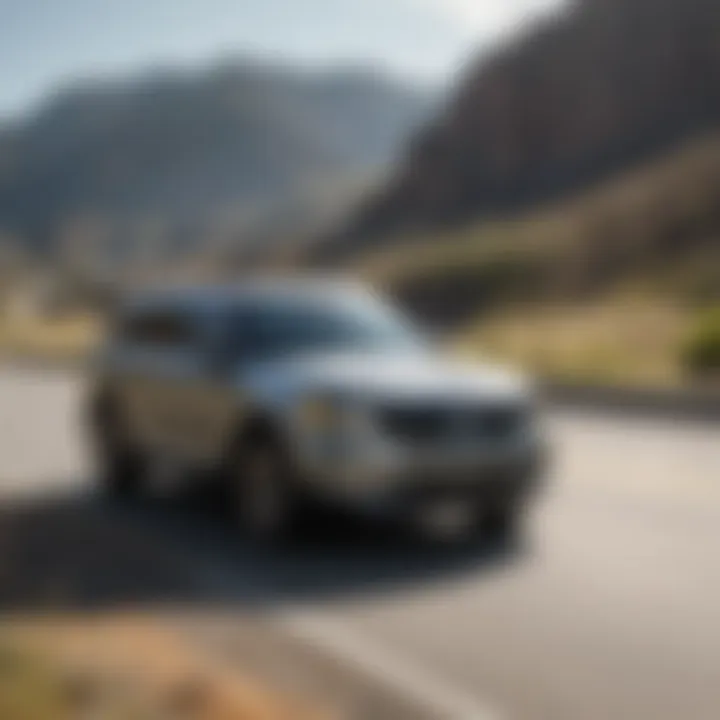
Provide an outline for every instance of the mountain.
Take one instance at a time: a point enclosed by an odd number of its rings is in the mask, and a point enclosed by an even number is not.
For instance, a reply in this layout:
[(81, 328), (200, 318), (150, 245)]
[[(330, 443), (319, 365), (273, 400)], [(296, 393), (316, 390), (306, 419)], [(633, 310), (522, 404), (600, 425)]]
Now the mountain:
[(418, 232), (457, 227), (483, 218), (511, 216), (539, 205), (563, 199), (672, 152), (679, 144), (720, 128), (720, 4), (715, 0), (575, 0), (562, 12), (547, 18), (471, 68), (445, 112), (415, 137), (397, 175), (368, 202), (341, 237), (336, 237), (320, 254), (343, 255), (372, 244), (381, 245)]
[(0, 233), (18, 238), (25, 247), (44, 252), (57, 250), (68, 235), (94, 234), (121, 255), (127, 243), (152, 241), (186, 249), (221, 233), (226, 242), (241, 242), (244, 231), (272, 213), (274, 207), (297, 203), (297, 198), (321, 194), (325, 188), (349, 185), (386, 167), (409, 132), (427, 115), (431, 94), (367, 70), (311, 72), (238, 60), (200, 72), (161, 72), (123, 81), (99, 81), (65, 89), (32, 114), (0, 129)]

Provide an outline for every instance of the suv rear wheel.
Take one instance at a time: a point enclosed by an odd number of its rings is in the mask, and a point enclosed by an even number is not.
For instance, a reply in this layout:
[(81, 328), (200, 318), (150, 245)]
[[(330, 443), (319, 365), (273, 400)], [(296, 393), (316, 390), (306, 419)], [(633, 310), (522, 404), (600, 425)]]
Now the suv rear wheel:
[(485, 539), (503, 544), (512, 543), (518, 540), (521, 525), (524, 518), (524, 509), (520, 503), (508, 502), (487, 508), (481, 511), (479, 517), (479, 530)]
[(132, 446), (120, 414), (114, 405), (106, 404), (101, 406), (94, 419), (93, 438), (95, 458), (98, 469), (100, 486), (105, 493), (112, 497), (126, 498), (136, 496), (142, 488), (145, 476), (146, 464), (142, 454)]

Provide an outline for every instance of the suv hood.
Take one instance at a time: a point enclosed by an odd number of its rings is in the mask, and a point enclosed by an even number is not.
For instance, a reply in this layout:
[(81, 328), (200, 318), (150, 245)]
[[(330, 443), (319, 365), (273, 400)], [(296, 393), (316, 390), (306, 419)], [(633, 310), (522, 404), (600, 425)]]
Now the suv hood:
[(257, 388), (287, 397), (299, 393), (326, 392), (372, 400), (395, 399), (409, 401), (433, 399), (463, 402), (478, 400), (519, 400), (527, 398), (529, 385), (521, 376), (495, 366), (467, 363), (433, 354), (392, 355), (377, 353), (335, 353), (309, 356), (263, 364), (251, 371), (250, 383)]

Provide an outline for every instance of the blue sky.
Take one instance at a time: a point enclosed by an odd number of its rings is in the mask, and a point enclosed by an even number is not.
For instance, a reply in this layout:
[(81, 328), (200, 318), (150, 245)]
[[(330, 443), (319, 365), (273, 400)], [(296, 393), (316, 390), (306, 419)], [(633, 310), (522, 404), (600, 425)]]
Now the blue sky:
[(470, 53), (526, 22), (528, 16), (554, 7), (562, 0), (0, 0), (0, 116), (22, 112), (53, 89), (77, 77), (132, 73), (149, 66), (211, 62), (231, 54), (250, 55), (306, 64), (372, 63), (400, 75), (435, 83), (446, 81)]

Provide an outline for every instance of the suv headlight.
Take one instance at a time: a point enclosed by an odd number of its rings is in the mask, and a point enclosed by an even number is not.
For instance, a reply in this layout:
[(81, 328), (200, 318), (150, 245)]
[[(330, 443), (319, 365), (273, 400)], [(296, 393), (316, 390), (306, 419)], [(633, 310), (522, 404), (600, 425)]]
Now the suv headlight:
[(317, 437), (347, 437), (356, 433), (361, 429), (365, 415), (357, 403), (352, 398), (330, 395), (309, 396), (302, 400), (296, 411), (296, 420), (302, 432)]
[(304, 399), (297, 408), (296, 417), (301, 428), (305, 431), (324, 434), (335, 429), (342, 422), (345, 411), (341, 402), (336, 398), (325, 396), (317, 396)]

